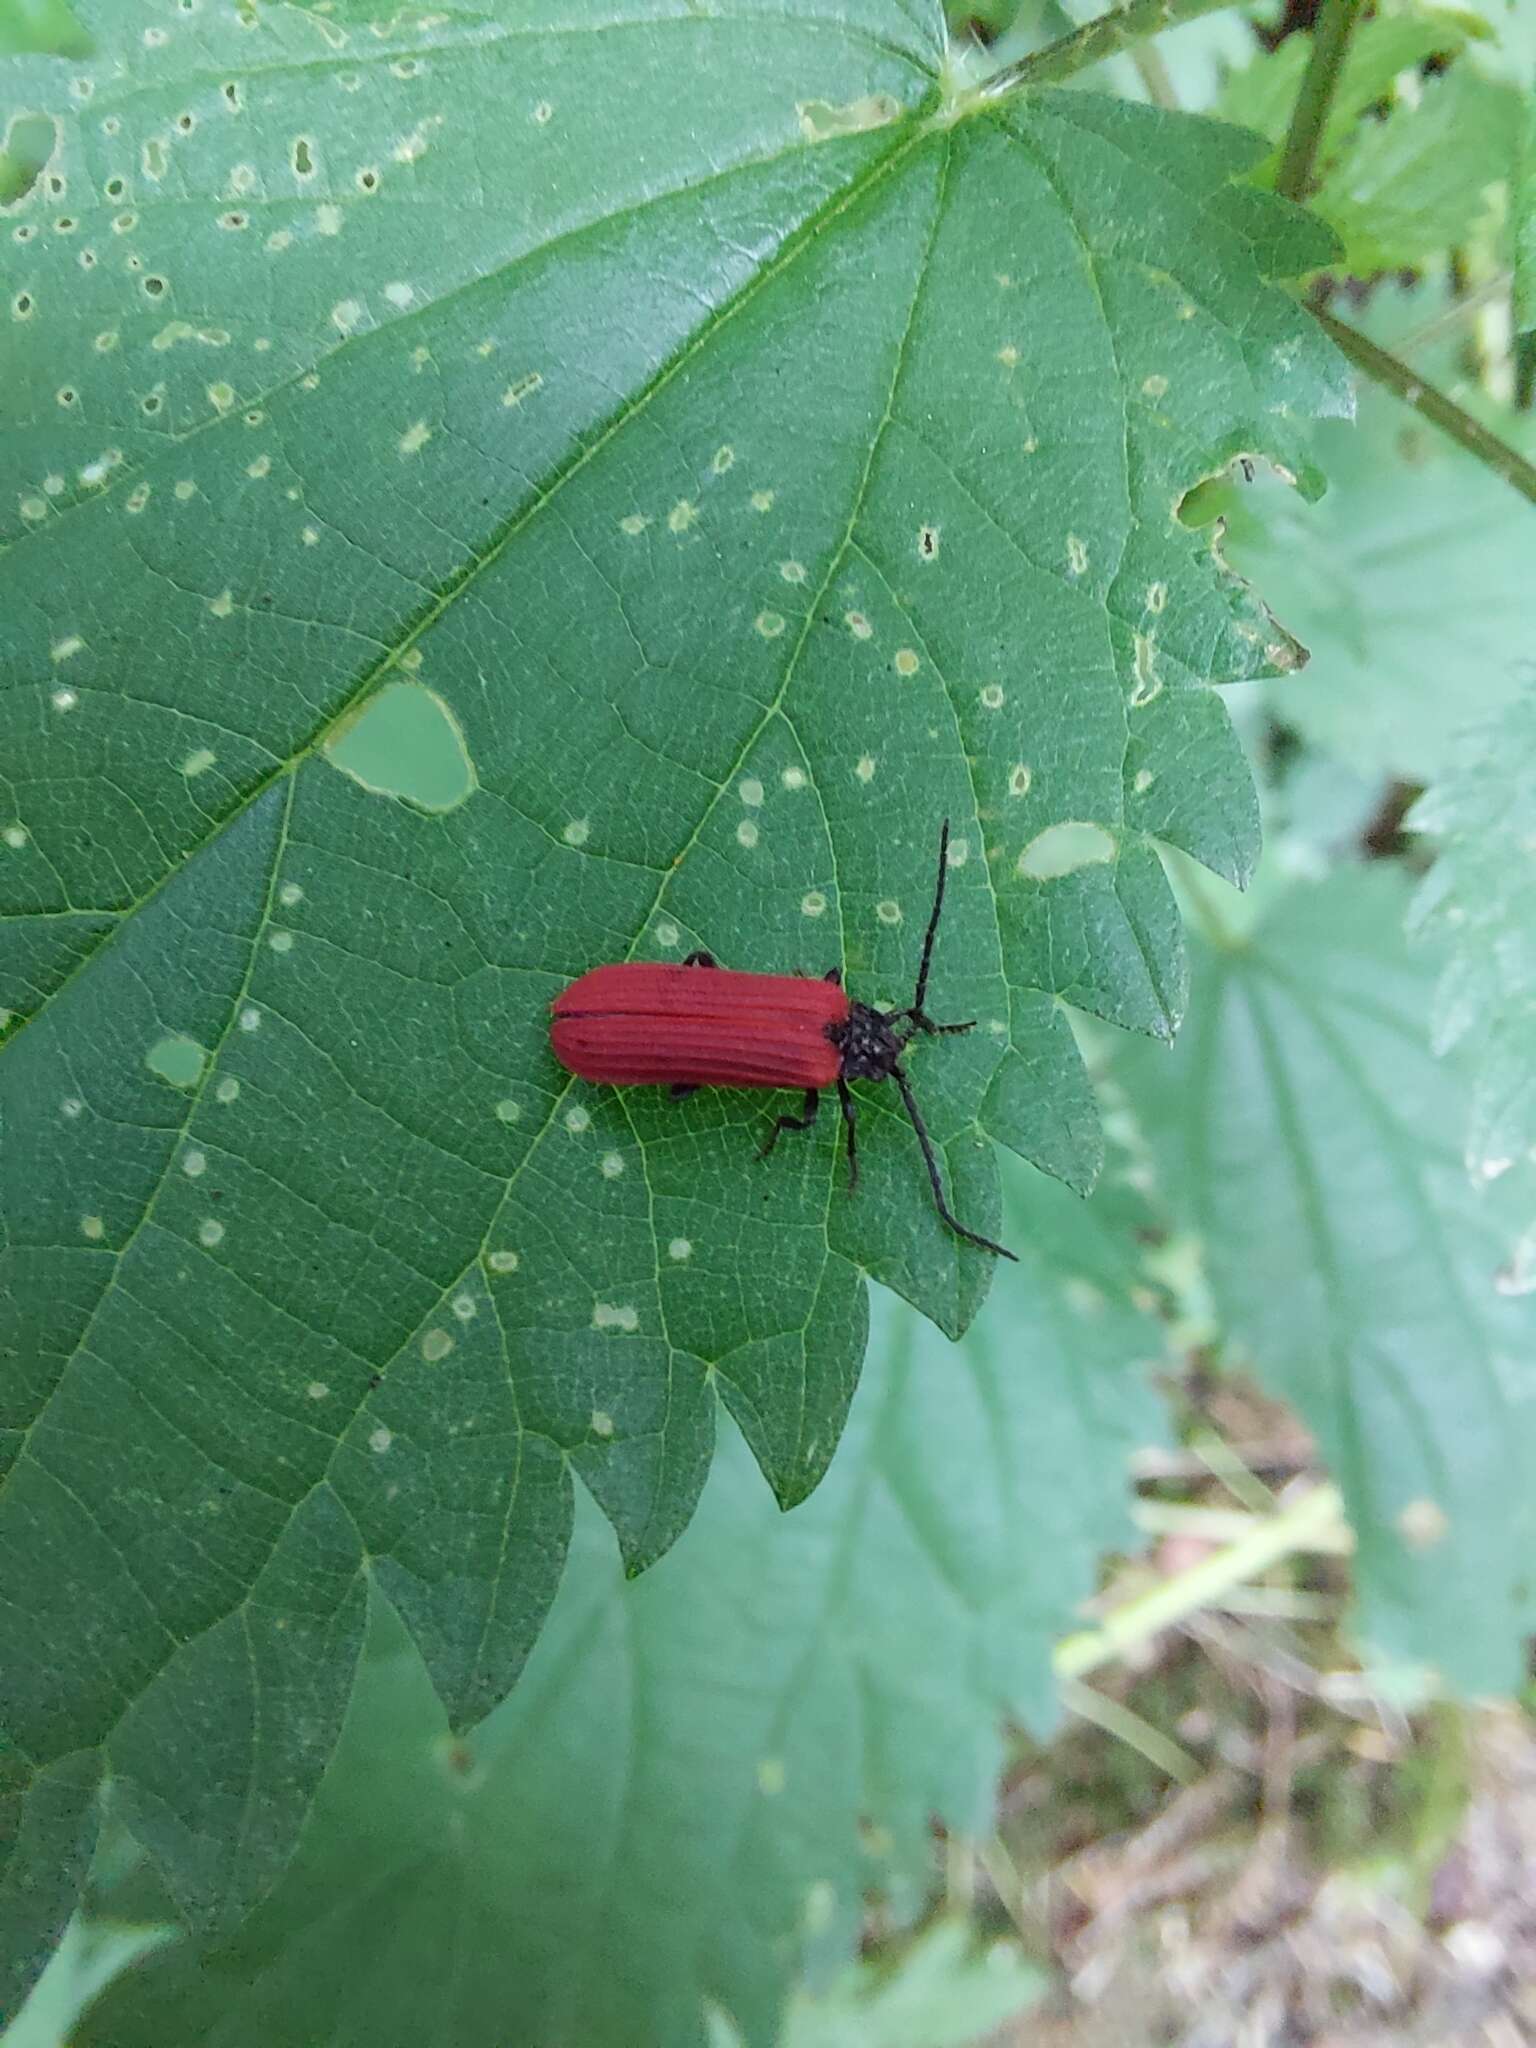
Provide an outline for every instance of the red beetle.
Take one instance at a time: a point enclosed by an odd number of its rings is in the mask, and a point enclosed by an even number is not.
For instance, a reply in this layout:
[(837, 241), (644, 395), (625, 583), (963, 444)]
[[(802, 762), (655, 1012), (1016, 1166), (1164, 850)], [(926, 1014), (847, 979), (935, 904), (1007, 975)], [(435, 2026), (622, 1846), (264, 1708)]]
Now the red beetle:
[(934, 1023), (924, 1006), (933, 947), (944, 898), (949, 827), (946, 819), (941, 832), (938, 879), (912, 1006), (885, 1012), (849, 999), (836, 968), (821, 980), (720, 969), (708, 952), (693, 952), (681, 965), (630, 963), (594, 968), (564, 989), (552, 1002), (551, 1048), (563, 1066), (584, 1079), (618, 1085), (668, 1085), (674, 1097), (683, 1098), (703, 1085), (804, 1090), (801, 1115), (778, 1114), (761, 1152), (767, 1156), (785, 1129), (808, 1129), (818, 1116), (821, 1089), (836, 1085), (847, 1135), (850, 1187), (857, 1187), (856, 1106), (848, 1084), (854, 1080), (894, 1080), (915, 1129), (940, 1217), (960, 1238), (1006, 1258), (1016, 1255), (960, 1224), (948, 1207), (935, 1153), (900, 1057), (915, 1033), (948, 1034), (972, 1030), (975, 1023)]

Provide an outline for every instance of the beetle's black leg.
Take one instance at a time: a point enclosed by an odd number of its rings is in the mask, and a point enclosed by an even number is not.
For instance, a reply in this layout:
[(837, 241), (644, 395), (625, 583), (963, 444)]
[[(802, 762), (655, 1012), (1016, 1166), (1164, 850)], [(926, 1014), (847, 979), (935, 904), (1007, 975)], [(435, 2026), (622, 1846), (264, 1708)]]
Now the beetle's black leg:
[(923, 1012), (914, 1010), (898, 1013), (910, 1021), (907, 1037), (917, 1030), (932, 1035), (960, 1034), (975, 1029), (976, 1020), (953, 1023), (938, 1023)]
[(701, 1084), (676, 1082), (668, 1085), (668, 1094), (670, 1099), (675, 1102), (681, 1102), (697, 1092)]
[(909, 1079), (899, 1065), (894, 1065), (891, 1070), (910, 1118), (922, 1152), (938, 1213), (947, 1226), (961, 1238), (993, 1253), (1017, 1262), (1016, 1256), (1004, 1247), (968, 1229), (955, 1218), (946, 1201), (941, 1178), (931, 1139), (911, 1089)]
[(766, 1158), (774, 1148), (782, 1132), (787, 1129), (802, 1130), (810, 1128), (816, 1121), (819, 1111), (819, 1091), (813, 1088), (804, 1090), (803, 1113), (799, 1116), (781, 1114), (777, 1116), (767, 1139), (760, 1148), (759, 1156)]
[(949, 822), (947, 818), (942, 823), (936, 890), (932, 909), (924, 941), (913, 1004), (907, 1014), (915, 1018), (924, 1016), (924, 1006), (932, 953), (944, 898), (949, 836)]
[(846, 1129), (847, 1153), (849, 1169), (849, 1193), (855, 1192), (859, 1183), (856, 1132), (856, 1103), (845, 1081), (839, 1078), (837, 1084), (840, 1106)]
[(843, 979), (842, 968), (834, 967), (827, 971), (822, 978), (829, 983), (841, 987)]
[(718, 967), (718, 963), (714, 956), (704, 949), (696, 949), (688, 954), (682, 963), (685, 967), (698, 966), (710, 968)]

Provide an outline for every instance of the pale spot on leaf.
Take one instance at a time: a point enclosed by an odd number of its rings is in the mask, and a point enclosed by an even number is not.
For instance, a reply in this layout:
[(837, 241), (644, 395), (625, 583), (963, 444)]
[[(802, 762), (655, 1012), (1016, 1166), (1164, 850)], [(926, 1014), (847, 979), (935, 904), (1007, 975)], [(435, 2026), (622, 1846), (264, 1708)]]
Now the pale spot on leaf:
[(586, 844), (590, 836), (590, 822), (583, 817), (567, 822), (563, 829), (562, 836), (566, 844), (573, 847), (579, 847)]
[(428, 1362), (438, 1362), (449, 1354), (454, 1347), (454, 1337), (445, 1329), (434, 1327), (426, 1331), (421, 1338), (420, 1347), (422, 1357)]
[(591, 1119), (589, 1111), (583, 1106), (575, 1105), (565, 1112), (564, 1121), (567, 1129), (573, 1134), (581, 1134), (590, 1127)]
[(600, 1170), (605, 1178), (616, 1179), (625, 1173), (625, 1161), (617, 1152), (610, 1152), (601, 1157)]
[(638, 1312), (633, 1305), (614, 1305), (597, 1301), (594, 1305), (592, 1320), (593, 1327), (599, 1329), (614, 1329), (632, 1332), (638, 1328)]
[(759, 838), (759, 829), (755, 822), (749, 819), (742, 819), (736, 829), (736, 838), (742, 847), (749, 850), (757, 846)]
[(796, 102), (796, 111), (802, 134), (808, 142), (816, 143), (873, 130), (898, 120), (902, 112), (901, 103), (890, 93), (878, 92), (840, 104), (830, 103), (822, 98)]
[(828, 904), (825, 894), (818, 890), (812, 890), (805, 893), (801, 901), (801, 911), (803, 915), (814, 918), (822, 916), (826, 912)]
[(668, 1248), (669, 1257), (676, 1262), (683, 1262), (690, 1258), (694, 1247), (686, 1237), (674, 1237), (670, 1242)]

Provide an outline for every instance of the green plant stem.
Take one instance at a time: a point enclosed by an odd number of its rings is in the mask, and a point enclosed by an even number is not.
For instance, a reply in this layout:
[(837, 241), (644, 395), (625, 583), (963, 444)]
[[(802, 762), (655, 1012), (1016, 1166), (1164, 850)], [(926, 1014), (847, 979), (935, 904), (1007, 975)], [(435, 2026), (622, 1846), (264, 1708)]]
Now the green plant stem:
[(1323, 309), (1316, 316), (1330, 337), (1354, 365), (1448, 435), (1534, 504), (1536, 501), (1536, 466), (1405, 364)]
[(1174, 1781), (1187, 1787), (1201, 1776), (1201, 1767), (1188, 1752), (1124, 1703), (1110, 1699), (1076, 1680), (1064, 1680), (1061, 1687), (1063, 1704), (1070, 1711), (1126, 1744)]
[(1108, 1614), (1098, 1628), (1069, 1636), (1057, 1645), (1052, 1664), (1059, 1680), (1077, 1679), (1211, 1605), (1228, 1591), (1295, 1553), (1337, 1550), (1344, 1523), (1342, 1500), (1336, 1488), (1327, 1484), (1315, 1487), (1278, 1514), (1257, 1522), (1253, 1529), (1219, 1551)]
[(1061, 80), (1120, 52), (1161, 31), (1198, 18), (1230, 4), (1230, 0), (1130, 0), (1128, 4), (1095, 18), (1062, 38), (1000, 70), (976, 89), (974, 104), (989, 105), (1031, 85)]
[(1311, 52), (1288, 129), (1275, 189), (1284, 196), (1300, 203), (1312, 188), (1317, 156), (1340, 76), (1346, 48), (1361, 0), (1323, 0), (1312, 34)]

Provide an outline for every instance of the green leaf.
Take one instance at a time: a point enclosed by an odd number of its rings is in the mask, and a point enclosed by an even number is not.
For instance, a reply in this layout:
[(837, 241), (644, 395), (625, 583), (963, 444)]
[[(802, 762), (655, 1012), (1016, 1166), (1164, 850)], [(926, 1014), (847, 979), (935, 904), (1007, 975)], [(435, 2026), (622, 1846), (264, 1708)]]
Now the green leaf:
[(1417, 104), (1395, 106), (1384, 120), (1361, 123), (1330, 167), (1312, 203), (1338, 234), (1345, 250), (1338, 269), (1367, 277), (1378, 270), (1422, 266), (1442, 252), (1463, 246), (1486, 220), (1492, 222), (1491, 195), (1513, 178), (1519, 126), (1526, 112), (1523, 98), (1510, 84), (1486, 77), (1468, 64), (1458, 64), (1444, 75), (1423, 80)]
[[(1434, 1006), (1434, 1044), (1442, 1052), (1464, 1042), (1476, 1061), (1465, 1162), (1475, 1181), (1497, 1180), (1519, 1165), (1518, 1187), (1529, 1202), (1529, 1168), (1536, 1145), (1536, 918), (1529, 885), (1529, 861), (1536, 838), (1536, 701), (1528, 693), (1463, 743), (1458, 763), (1417, 804), (1406, 822), (1439, 842), (1437, 862), (1415, 896), (1410, 927), (1438, 938), (1444, 955)], [(1525, 1286), (1536, 1280), (1536, 1230), (1527, 1230), (1516, 1253), (1507, 1284)]]
[[(1464, 48), (1470, 35), (1487, 34), (1475, 17), (1463, 11), (1413, 6), (1405, 11), (1379, 14), (1359, 23), (1352, 33), (1329, 106), (1318, 155), (1319, 165), (1330, 164), (1365, 114), (1393, 96), (1401, 74), (1418, 68), (1432, 57), (1452, 58)], [(1227, 78), (1217, 106), (1224, 118), (1264, 134), (1277, 149), (1285, 137), (1313, 46), (1310, 32), (1289, 34), (1274, 48), (1257, 55)]]
[(1161, 1435), (1158, 1406), (1139, 1367), (1161, 1353), (1159, 1326), (1130, 1306), (1135, 1241), (1101, 1229), (1091, 1206), (1020, 1168), (1006, 1219), (1023, 1255), (963, 1345), (953, 1347), (887, 1301), (838, 1456), (813, 1500), (781, 1519), (735, 1432), (726, 1433), (692, 1527), (660, 1567), (627, 1585), (596, 1515), (580, 1512), (565, 1582), (520, 1686), (475, 1733), (453, 1742), (420, 1659), (384, 1620), (298, 1858), (276, 1893), (228, 1943), (190, 1942), (153, 1959), (108, 1995), (77, 2039), (128, 2048), (218, 2039), (228, 2048), (349, 2038), (412, 2047), (430, 2034), (468, 2048), (518, 2041), (682, 2047), (704, 2040), (705, 2007), (719, 2007), (750, 2043), (770, 2043), (795, 1975), (843, 1968), (870, 1888), (913, 1911), (931, 1882), (931, 1818), (971, 1832), (990, 1822), (1003, 1717), (1043, 1727), (1056, 1715), (1050, 1648), (1094, 1586), (1100, 1550), (1131, 1540), (1124, 1467), (1129, 1450)]
[(789, 2012), (781, 2040), (784, 2048), (964, 2048), (1012, 2020), (1016, 2025), (1047, 1989), (1045, 1973), (1027, 1963), (1015, 1943), (997, 1940), (978, 1953), (973, 1928), (961, 1918), (937, 1921), (920, 1935), (891, 1969), (862, 1959), (822, 1997), (800, 1997)]
[(0, 0), (0, 58), (25, 54), (81, 59), (92, 54), (92, 42), (67, 0)]
[[(1514, 697), (1530, 645), (1529, 565), (1536, 538), (1536, 514), (1482, 464), (1383, 392), (1362, 389), (1358, 428), (1347, 431), (1326, 423), (1315, 431), (1315, 456), (1331, 477), (1323, 502), (1306, 507), (1274, 479), (1229, 495), (1225, 554), (1241, 573), (1256, 580), (1312, 655), (1305, 671), (1263, 688), (1270, 712), (1317, 747), (1367, 774), (1380, 771), (1423, 782), (1438, 774), (1456, 734)], [(1419, 293), (1379, 310), (1373, 337), (1393, 349), (1410, 312), (1425, 322), (1436, 308)], [(1409, 343), (1406, 359), (1444, 384), (1434, 349)], [(1528, 427), (1507, 412), (1490, 423), (1519, 446), (1529, 441)]]
[[(1515, 88), (1469, 60), (1452, 62), (1473, 37), (1486, 38), (1488, 32), (1473, 14), (1428, 8), (1373, 17), (1352, 35), (1318, 149), (1318, 187), (1309, 204), (1337, 232), (1343, 249), (1331, 267), (1341, 275), (1368, 276), (1379, 270), (1414, 266), (1466, 241), (1489, 211), (1491, 189), (1511, 179), (1522, 100)], [(1257, 174), (1266, 183), (1272, 179), (1311, 49), (1311, 36), (1297, 33), (1229, 77), (1219, 103), (1225, 117), (1260, 130), (1277, 148)], [(1411, 94), (1402, 91), (1402, 79), (1433, 57), (1449, 68), (1415, 80)]]
[(1203, 956), (1194, 981), (1190, 1025), (1173, 1055), (1127, 1054), (1117, 1069), (1146, 1128), (1176, 1212), (1202, 1234), (1211, 1286), (1222, 1322), (1275, 1391), (1293, 1403), (1314, 1432), (1344, 1492), (1356, 1534), (1360, 1628), (1371, 1651), (1436, 1665), (1450, 1682), (1475, 1692), (1514, 1688), (1536, 1606), (1529, 1561), (1535, 1531), (1529, 1478), (1536, 1449), (1536, 1309), (1501, 1292), (1497, 1278), (1511, 1236), (1508, 1214), (1470, 1186), (1458, 1159), (1466, 1109), (1462, 1076), (1428, 1048), (1431, 969), (1401, 935), (1406, 886), (1395, 872), (1344, 870), (1324, 885), (1291, 891), (1245, 944)]
[(1525, 334), (1536, 328), (1536, 94), (1526, 98), (1519, 120), (1515, 174), (1512, 198), (1514, 253), (1514, 316), (1517, 330)]
[(80, 2016), (113, 1979), (144, 1955), (176, 1937), (176, 1930), (169, 1926), (135, 1927), (93, 1922), (78, 1917), (72, 1921), (26, 2003), (0, 2036), (4, 2048), (66, 2048)]
[(6, 1937), (0, 1951), (0, 2019), (15, 2013), (24, 1992), (48, 1960), (50, 1949), (71, 1911), (88, 1866), (97, 1835), (100, 1768), (94, 1756), (68, 1755), (48, 1766), (32, 1767), (4, 1737), (0, 1737), (0, 1925)]
[[(864, 1346), (866, 1271), (957, 1332), (984, 1296), (990, 1262), (942, 1229), (910, 1129), (868, 1101), (859, 1199), (846, 1199), (833, 1119), (762, 1167), (752, 1156), (771, 1104), (711, 1091), (682, 1106), (572, 1083), (547, 1050), (548, 999), (594, 962), (710, 949), (740, 967), (843, 966), (860, 997), (906, 999), (929, 901), (939, 819), (953, 819), (952, 884), (932, 1000), (981, 1029), (916, 1049), (912, 1069), (962, 1217), (996, 1229), (995, 1139), (1086, 1187), (1100, 1136), (1062, 1003), (1166, 1034), (1183, 1008), (1183, 942), (1153, 837), (1238, 877), (1253, 864), (1257, 816), (1245, 761), (1207, 683), (1290, 660), (1286, 637), (1175, 516), (1186, 485), (1241, 450), (1266, 450), (1313, 485), (1302, 422), (1348, 403), (1338, 360), (1272, 275), (1326, 255), (1322, 230), (1239, 180), (1255, 145), (1215, 125), (1059, 92), (983, 115), (950, 102), (937, 10), (804, 0), (719, 14), (633, 0), (613, 20), (537, 29), (511, 0), (470, 13), (242, 6), (153, 22), (101, 0), (92, 63), (15, 62), (14, 95), (58, 124), (58, 156), (14, 211), (10, 462), (0, 575), (0, 848), (6, 1312), (15, 1318), (0, 1575), (48, 1594), (8, 1627), (17, 1741), (34, 1761), (104, 1751), (123, 1811), (195, 1915), (237, 1919), (286, 1858), (347, 1704), (370, 1584), (404, 1617), (456, 1725), (471, 1723), (512, 1684), (559, 1578), (574, 1472), (598, 1498), (637, 1570), (685, 1527), (708, 1466), (719, 1393), (786, 1504), (814, 1488), (835, 1447)], [(190, 1088), (151, 1051), (171, 1038), (207, 1053)], [(1069, 869), (1052, 834), (1087, 825), (1097, 857)], [(416, 713), (420, 761), (387, 724)]]

